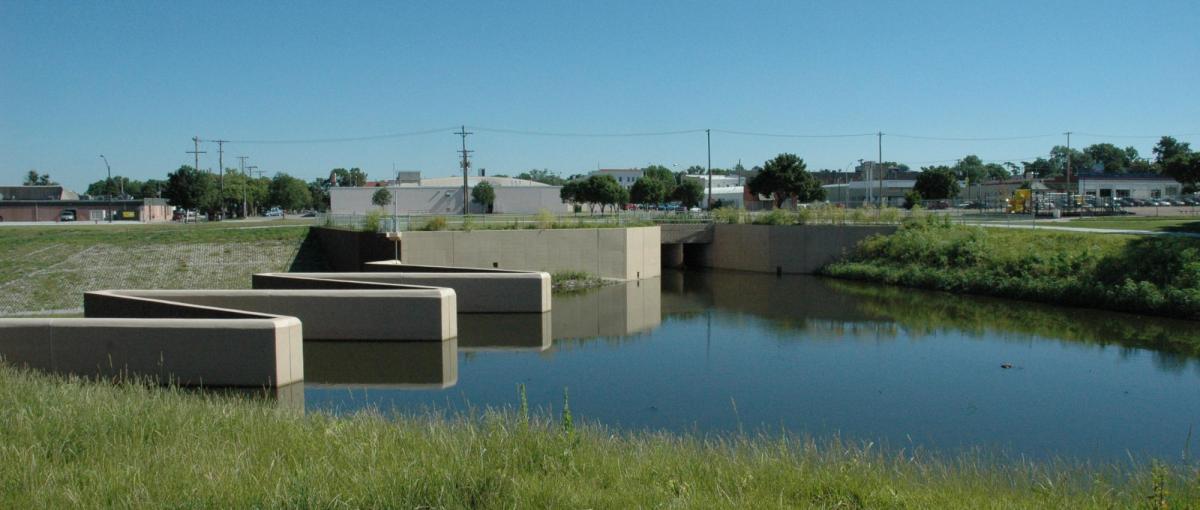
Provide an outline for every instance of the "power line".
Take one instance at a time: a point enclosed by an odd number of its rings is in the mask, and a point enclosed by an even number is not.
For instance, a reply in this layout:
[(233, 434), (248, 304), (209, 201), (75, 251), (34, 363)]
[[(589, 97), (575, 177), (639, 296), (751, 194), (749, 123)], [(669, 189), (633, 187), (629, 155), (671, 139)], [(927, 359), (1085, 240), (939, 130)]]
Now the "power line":
[(185, 153), (190, 153), (194, 155), (195, 166), (193, 167), (196, 171), (200, 171), (198, 160), (200, 154), (205, 154), (207, 151), (199, 151), (199, 145), (201, 140), (198, 136), (194, 136), (192, 139), (194, 143), (194, 151), (185, 151)]
[(468, 183), (469, 155), (472, 151), (467, 150), (466, 145), (466, 137), (475, 133), (466, 131), (466, 126), (462, 125), (460, 131), (454, 133), (462, 137), (462, 148), (460, 151), (462, 159), (461, 164), (463, 175), (463, 215), (467, 216), (469, 213)]
[(901, 138), (926, 140), (941, 141), (1001, 141), (1020, 140), (1044, 138), (1060, 136), (1060, 134), (1045, 134), (1017, 136), (995, 137), (942, 137), (918, 135), (912, 135), (888, 133), (889, 136)]
[(1163, 136), (1177, 136), (1181, 137), (1190, 136), (1200, 136), (1200, 133), (1185, 133), (1177, 135), (1122, 135), (1100, 134), (1080, 132), (1073, 132), (1074, 135), (1081, 136), (1099, 138), (1132, 138), (1153, 139), (1157, 139)]
[(354, 137), (299, 139), (253, 140), (228, 140), (227, 143), (244, 144), (302, 144), (325, 143), (333, 143), (363, 141), (426, 135), (451, 131), (454, 127), (449, 127), (416, 131)]
[(736, 135), (749, 136), (774, 137), (787, 138), (840, 138), (863, 137), (870, 137), (877, 136), (877, 132), (863, 133), (837, 134), (787, 134), (775, 133), (753, 132), (729, 130), (717, 129), (712, 129), (713, 132)]
[(492, 128), (476, 126), (471, 126), (471, 129), (482, 132), (536, 136), (579, 137), (635, 137), (664, 136), (701, 133), (707, 131), (704, 129), (695, 129), (671, 131), (649, 132), (613, 133), (591, 133), (569, 132), (550, 132), (519, 130), (499, 128)]

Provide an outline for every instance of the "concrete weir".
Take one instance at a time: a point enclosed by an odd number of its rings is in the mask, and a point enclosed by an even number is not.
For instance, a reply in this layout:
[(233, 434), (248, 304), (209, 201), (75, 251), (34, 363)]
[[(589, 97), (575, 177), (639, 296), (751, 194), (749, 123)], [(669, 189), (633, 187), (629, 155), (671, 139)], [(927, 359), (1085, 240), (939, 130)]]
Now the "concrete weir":
[(277, 387), (304, 380), (304, 338), (333, 342), (451, 342), (458, 336), (458, 313), (543, 313), (550, 310), (550, 279), (546, 273), (427, 267), (397, 268), (381, 262), (379, 273), (273, 273), (253, 275), (253, 290), (105, 290), (84, 293), (84, 318), (0, 319), (0, 356), (9, 363), (60, 373), (105, 377), (130, 376), (152, 378), (164, 383), (211, 386)]

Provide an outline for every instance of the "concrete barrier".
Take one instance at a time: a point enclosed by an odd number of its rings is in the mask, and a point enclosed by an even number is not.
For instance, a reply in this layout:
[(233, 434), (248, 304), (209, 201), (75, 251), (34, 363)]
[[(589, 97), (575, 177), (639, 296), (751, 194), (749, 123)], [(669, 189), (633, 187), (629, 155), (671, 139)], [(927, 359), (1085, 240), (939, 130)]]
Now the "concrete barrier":
[(660, 227), (518, 230), (442, 231), (429, 232), (415, 231), (402, 233), (401, 260), (407, 264), (445, 266), (479, 267), (553, 272), (558, 271), (581, 271), (601, 277), (627, 280), (653, 278), (660, 275)]
[(702, 251), (700, 265), (705, 267), (770, 273), (809, 274), (849, 253), (859, 241), (876, 234), (888, 235), (895, 232), (896, 226), (845, 226), (823, 225), (797, 226), (737, 225), (717, 224), (715, 228), (713, 242)]
[(252, 316), (288, 316), (298, 318), (304, 325), (304, 332), (308, 337), (332, 340), (353, 340), (360, 339), (406, 341), (446, 340), (457, 336), (456, 299), (453, 289), (425, 287), (402, 289), (381, 287), (376, 289), (228, 290), (112, 290), (85, 293), (84, 316), (91, 318), (185, 317), (192, 318), (209, 318), (237, 313)]
[(293, 317), (265, 317), (261, 318), (183, 319), (113, 319), (99, 318), (77, 319), (0, 319), (0, 354), (8, 363), (57, 373), (106, 378), (145, 377), (159, 382), (186, 385), (275, 387), (301, 381), (304, 373), (301, 322)]
[(334, 278), (365, 282), (433, 286), (453, 289), (458, 297), (458, 313), (540, 313), (551, 311), (552, 277), (546, 272), (502, 270), (483, 268), (449, 268), (442, 266), (427, 266), (403, 264), (393, 260), (368, 262), (364, 266), (368, 273), (351, 274), (335, 273), (327, 276)]

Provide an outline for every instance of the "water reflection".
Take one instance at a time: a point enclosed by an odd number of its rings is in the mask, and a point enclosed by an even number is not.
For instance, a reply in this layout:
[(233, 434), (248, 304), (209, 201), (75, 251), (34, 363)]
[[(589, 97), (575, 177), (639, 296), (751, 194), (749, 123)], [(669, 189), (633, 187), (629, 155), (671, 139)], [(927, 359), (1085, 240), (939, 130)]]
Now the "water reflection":
[(457, 343), (455, 339), (433, 342), (355, 341), (326, 341), (306, 339), (304, 343), (305, 385), (317, 385), (368, 386), (401, 389), (440, 389), (454, 386), (458, 380)]
[(552, 341), (552, 312), (540, 313), (500, 314), (458, 314), (458, 347), (466, 351), (487, 350), (515, 350), (544, 351), (550, 348)]

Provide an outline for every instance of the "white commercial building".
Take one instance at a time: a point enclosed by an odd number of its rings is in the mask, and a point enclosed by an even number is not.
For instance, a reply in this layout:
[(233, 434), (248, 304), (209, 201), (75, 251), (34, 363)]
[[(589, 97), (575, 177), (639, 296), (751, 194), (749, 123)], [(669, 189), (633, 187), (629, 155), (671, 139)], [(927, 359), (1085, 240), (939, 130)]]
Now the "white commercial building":
[[(392, 197), (392, 202), (382, 208), (386, 214), (457, 214), (462, 212), (464, 199), (462, 176), (441, 178), (423, 179), (415, 183), (410, 182), (377, 187), (336, 187), (330, 189), (331, 213), (337, 215), (364, 214), (373, 209), (380, 209), (372, 203), (372, 198), (379, 189), (387, 189)], [(560, 199), (560, 187), (532, 181), (505, 177), (491, 177), (469, 176), (466, 198), (472, 214), (493, 213), (534, 214), (544, 209), (552, 213), (570, 213), (570, 207)], [(483, 205), (471, 201), (470, 192), (481, 182), (486, 182), (492, 186), (495, 192), (495, 201), (491, 211), (486, 211)]]
[(609, 175), (615, 178), (619, 184), (626, 188), (631, 188), (636, 181), (643, 176), (643, 169), (602, 169), (591, 172), (589, 175)]
[(1102, 174), (1088, 175), (1078, 175), (1078, 192), (1082, 195), (1091, 195), (1103, 198), (1130, 198), (1143, 199), (1173, 197), (1179, 197), (1182, 185), (1172, 178), (1153, 174), (1130, 174), (1126, 175), (1112, 174)]
[(903, 206), (905, 194), (912, 190), (915, 184), (916, 180), (886, 179), (882, 183), (878, 181), (853, 181), (849, 183), (830, 184), (822, 186), (825, 191), (825, 200), (832, 203), (840, 203), (849, 206), (859, 206), (867, 203), (878, 204), (881, 191), (887, 205), (894, 206)]

